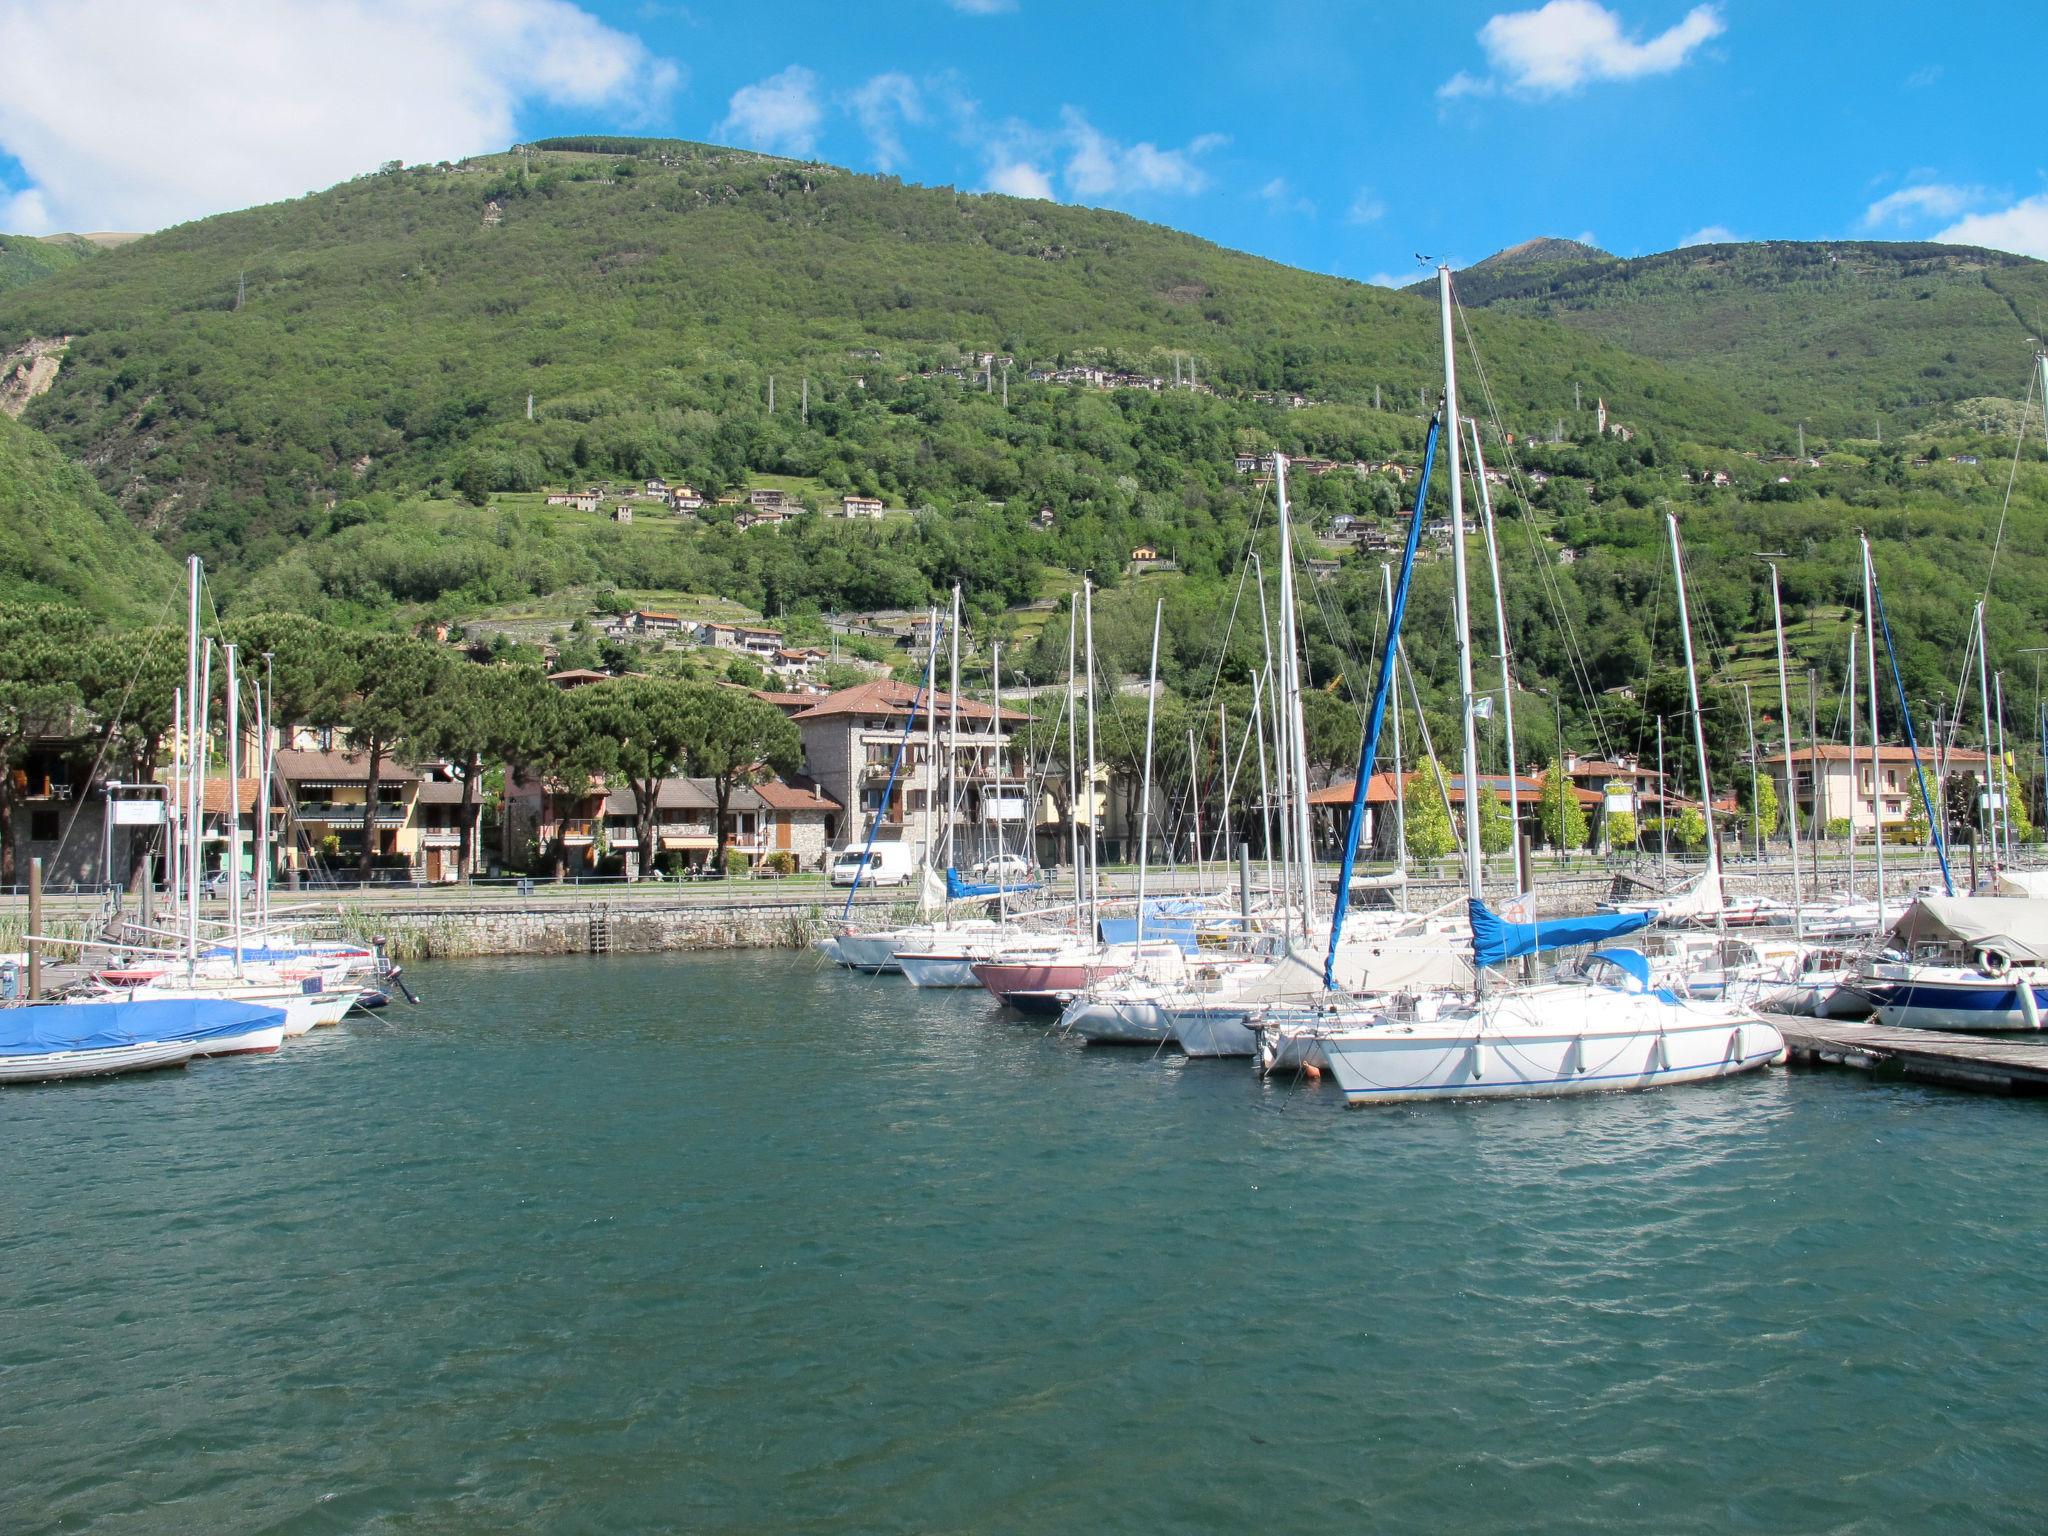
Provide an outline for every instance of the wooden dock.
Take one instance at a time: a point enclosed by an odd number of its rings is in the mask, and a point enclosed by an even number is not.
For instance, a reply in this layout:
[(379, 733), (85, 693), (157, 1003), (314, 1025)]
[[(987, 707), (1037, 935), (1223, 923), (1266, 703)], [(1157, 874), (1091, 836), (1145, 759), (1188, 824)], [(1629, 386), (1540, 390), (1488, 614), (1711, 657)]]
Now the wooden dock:
[(1982, 1091), (2013, 1094), (2048, 1094), (2048, 1036), (1989, 1037), (1823, 1020), (1774, 1017), (1794, 1064), (1849, 1067), (1878, 1074)]

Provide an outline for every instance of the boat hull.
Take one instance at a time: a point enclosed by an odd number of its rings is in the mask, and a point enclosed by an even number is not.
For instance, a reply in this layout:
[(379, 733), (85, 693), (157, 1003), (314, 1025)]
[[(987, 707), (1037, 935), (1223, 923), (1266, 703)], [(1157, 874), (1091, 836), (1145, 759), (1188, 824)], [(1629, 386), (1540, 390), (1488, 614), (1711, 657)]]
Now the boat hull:
[(1173, 1037), (1164, 1007), (1152, 999), (1123, 999), (1079, 997), (1061, 1015), (1062, 1027), (1092, 1044), (1157, 1046)]
[(897, 955), (895, 963), (912, 986), (922, 989), (969, 989), (980, 985), (974, 974), (975, 957), (967, 954), (914, 954), (906, 952)]
[(287, 1027), (281, 1017), (275, 1024), (253, 1028), (240, 1034), (218, 1037), (207, 1041), (202, 1048), (193, 1053), (194, 1059), (241, 1055), (274, 1053), (281, 1048)]
[(899, 973), (900, 969), (895, 960), (898, 938), (893, 935), (871, 934), (838, 936), (832, 958), (841, 966), (874, 975)]
[(1017, 993), (1065, 994), (1071, 997), (1094, 984), (1128, 971), (1131, 961), (1080, 962), (1057, 961), (977, 962), (972, 966), (972, 974), (984, 988), (999, 1000), (1007, 1001)]
[(2048, 987), (2027, 984), (2034, 1004), (2031, 1012), (2022, 1004), (2020, 983), (1986, 978), (1981, 981), (1934, 981), (1862, 982), (1878, 1022), (1890, 1027), (1963, 1032), (2038, 1032), (2048, 1014)]
[(1785, 1045), (1777, 1029), (1764, 1020), (1737, 1014), (1700, 1016), (1689, 1010), (1665, 1007), (1674, 1016), (1662, 1028), (1653, 1023), (1655, 1004), (1646, 1004), (1642, 1017), (1595, 1018), (1578, 1027), (1545, 1027), (1492, 1018), (1481, 1028), (1468, 1016), (1443, 1023), (1390, 1024), (1329, 1034), (1321, 1043), (1328, 1066), (1350, 1105), (1359, 1106), (1438, 1099), (1544, 1097), (1633, 1090), (1705, 1081), (1757, 1070), (1783, 1058)]
[(169, 1041), (20, 1055), (0, 1056), (0, 1084), (20, 1084), (108, 1076), (183, 1066), (196, 1054), (193, 1041)]

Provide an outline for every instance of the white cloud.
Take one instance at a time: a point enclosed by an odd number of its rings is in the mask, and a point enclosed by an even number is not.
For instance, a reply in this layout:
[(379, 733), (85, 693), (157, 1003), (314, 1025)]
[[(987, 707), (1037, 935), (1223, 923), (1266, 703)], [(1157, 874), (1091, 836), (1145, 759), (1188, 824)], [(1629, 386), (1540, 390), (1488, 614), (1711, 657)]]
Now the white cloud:
[(1940, 80), (1944, 72), (1943, 66), (1937, 64), (1923, 67), (1909, 75), (1903, 83), (1907, 89), (1923, 89), (1931, 86)]
[(304, 193), (397, 158), (428, 161), (505, 147), (517, 136), (518, 111), (530, 101), (614, 111), (623, 103), (655, 113), (681, 80), (677, 67), (567, 0), (445, 0), (427, 7), (400, 0), (209, 0), (208, 5), (165, 5), (152, 0), (0, 0), (0, 148), (20, 162), (30, 180), (6, 204), (15, 221), (38, 210), (54, 229), (154, 229), (180, 220)]
[(1080, 110), (1070, 106), (1062, 108), (1060, 138), (1070, 153), (1063, 173), (1070, 195), (1084, 199), (1155, 192), (1193, 194), (1209, 186), (1207, 174), (1195, 163), (1202, 154), (1228, 141), (1222, 135), (1204, 134), (1180, 149), (1162, 149), (1150, 142), (1122, 145), (1094, 128)]
[(1717, 5), (1699, 4), (1674, 26), (1642, 42), (1628, 36), (1618, 15), (1592, 0), (1550, 0), (1538, 9), (1494, 15), (1477, 34), (1494, 75), (1479, 79), (1461, 70), (1438, 88), (1440, 98), (1489, 95), (1497, 88), (1536, 97), (1568, 94), (1591, 82), (1634, 79), (1676, 71), (1702, 45), (1726, 30)]
[(1025, 161), (1009, 161), (996, 164), (990, 170), (986, 185), (986, 190), (1016, 197), (1053, 201), (1056, 195), (1050, 177), (1037, 166)]
[(1369, 285), (1398, 290), (1416, 282), (1422, 274), (1415, 272), (1403, 274), (1390, 273), (1382, 271), (1373, 274), (1363, 280)]
[(729, 101), (727, 116), (713, 129), (716, 134), (762, 151), (800, 157), (808, 156), (814, 150), (824, 113), (818, 98), (816, 74), (804, 66), (793, 64), (778, 73), (734, 91)]
[(1904, 187), (1876, 200), (1866, 209), (1862, 222), (1865, 228), (1877, 228), (1889, 223), (1907, 223), (1916, 218), (1943, 219), (1953, 218), (1968, 208), (1985, 200), (1982, 188), (1934, 183)]
[[(1691, 232), (1678, 241), (1679, 249), (1704, 245), (1734, 243), (1740, 242), (1742, 238), (1726, 226), (1718, 224), (1710, 224)], [(1592, 243), (1589, 237), (1585, 243)]]
[(1009, 12), (1016, 10), (1016, 0), (946, 0), (952, 9), (965, 14), (979, 16), (987, 16)]
[(1274, 177), (1259, 189), (1259, 196), (1273, 211), (1312, 217), (1316, 211), (1316, 206), (1312, 199), (1295, 193), (1286, 177)]
[(922, 95), (915, 81), (900, 72), (888, 72), (873, 77), (851, 94), (847, 101), (867, 137), (876, 166), (885, 172), (894, 170), (906, 156), (899, 129), (902, 124), (921, 125), (926, 121)]
[(38, 190), (31, 188), (11, 195), (0, 193), (0, 233), (36, 235), (56, 232), (42, 194)]
[(1971, 215), (1944, 229), (1934, 236), (1937, 241), (1985, 247), (2048, 260), (2048, 192), (2029, 197), (2002, 211)]
[(1347, 222), (1354, 225), (1370, 224), (1379, 220), (1387, 212), (1386, 205), (1368, 188), (1361, 188), (1347, 209), (1346, 218)]

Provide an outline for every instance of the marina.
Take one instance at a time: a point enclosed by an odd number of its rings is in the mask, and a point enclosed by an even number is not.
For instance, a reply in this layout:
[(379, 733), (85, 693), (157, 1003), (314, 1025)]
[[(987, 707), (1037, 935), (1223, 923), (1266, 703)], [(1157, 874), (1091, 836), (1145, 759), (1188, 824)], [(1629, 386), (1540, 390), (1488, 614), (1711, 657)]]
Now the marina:
[(1982, 1091), (2027, 1095), (2048, 1094), (2048, 1047), (2036, 1037), (1989, 1038), (1934, 1030), (1889, 1028), (1878, 1024), (1785, 1018), (1778, 1023), (1792, 1062), (1804, 1065), (1845, 1067), (1880, 1075)]
[[(978, 1002), (821, 966), (805, 955), (761, 953), (430, 963), (414, 973), (424, 1006), (353, 1019), (268, 1057), (199, 1063), (184, 1073), (0, 1094), (10, 1157), (10, 1293), (0, 1305), (10, 1427), (0, 1521), (9, 1531), (297, 1528), (1223, 1530), (1578, 1531), (1842, 1528), (1881, 1510), (1895, 1528), (2037, 1529), (2047, 1515), (2036, 1432), (2048, 1388), (2010, 1332), (2039, 1309), (2035, 1234), (2048, 1215), (2048, 1125), (2034, 1105), (1838, 1074), (1760, 1073), (1676, 1092), (1345, 1113), (1335, 1092), (1168, 1054), (1088, 1049)], [(1967, 1289), (1915, 1280), (1966, 1271)]]

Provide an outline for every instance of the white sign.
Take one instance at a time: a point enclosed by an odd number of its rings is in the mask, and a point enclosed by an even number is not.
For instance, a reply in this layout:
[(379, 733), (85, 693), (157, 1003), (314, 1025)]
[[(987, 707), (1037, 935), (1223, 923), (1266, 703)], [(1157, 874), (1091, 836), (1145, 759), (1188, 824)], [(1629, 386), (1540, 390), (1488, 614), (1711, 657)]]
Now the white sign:
[(112, 800), (112, 824), (126, 826), (162, 825), (166, 818), (166, 805), (161, 799), (141, 800)]
[(1628, 792), (1606, 794), (1603, 805), (1604, 812), (1608, 815), (1621, 814), (1633, 814), (1634, 808), (1633, 795)]

